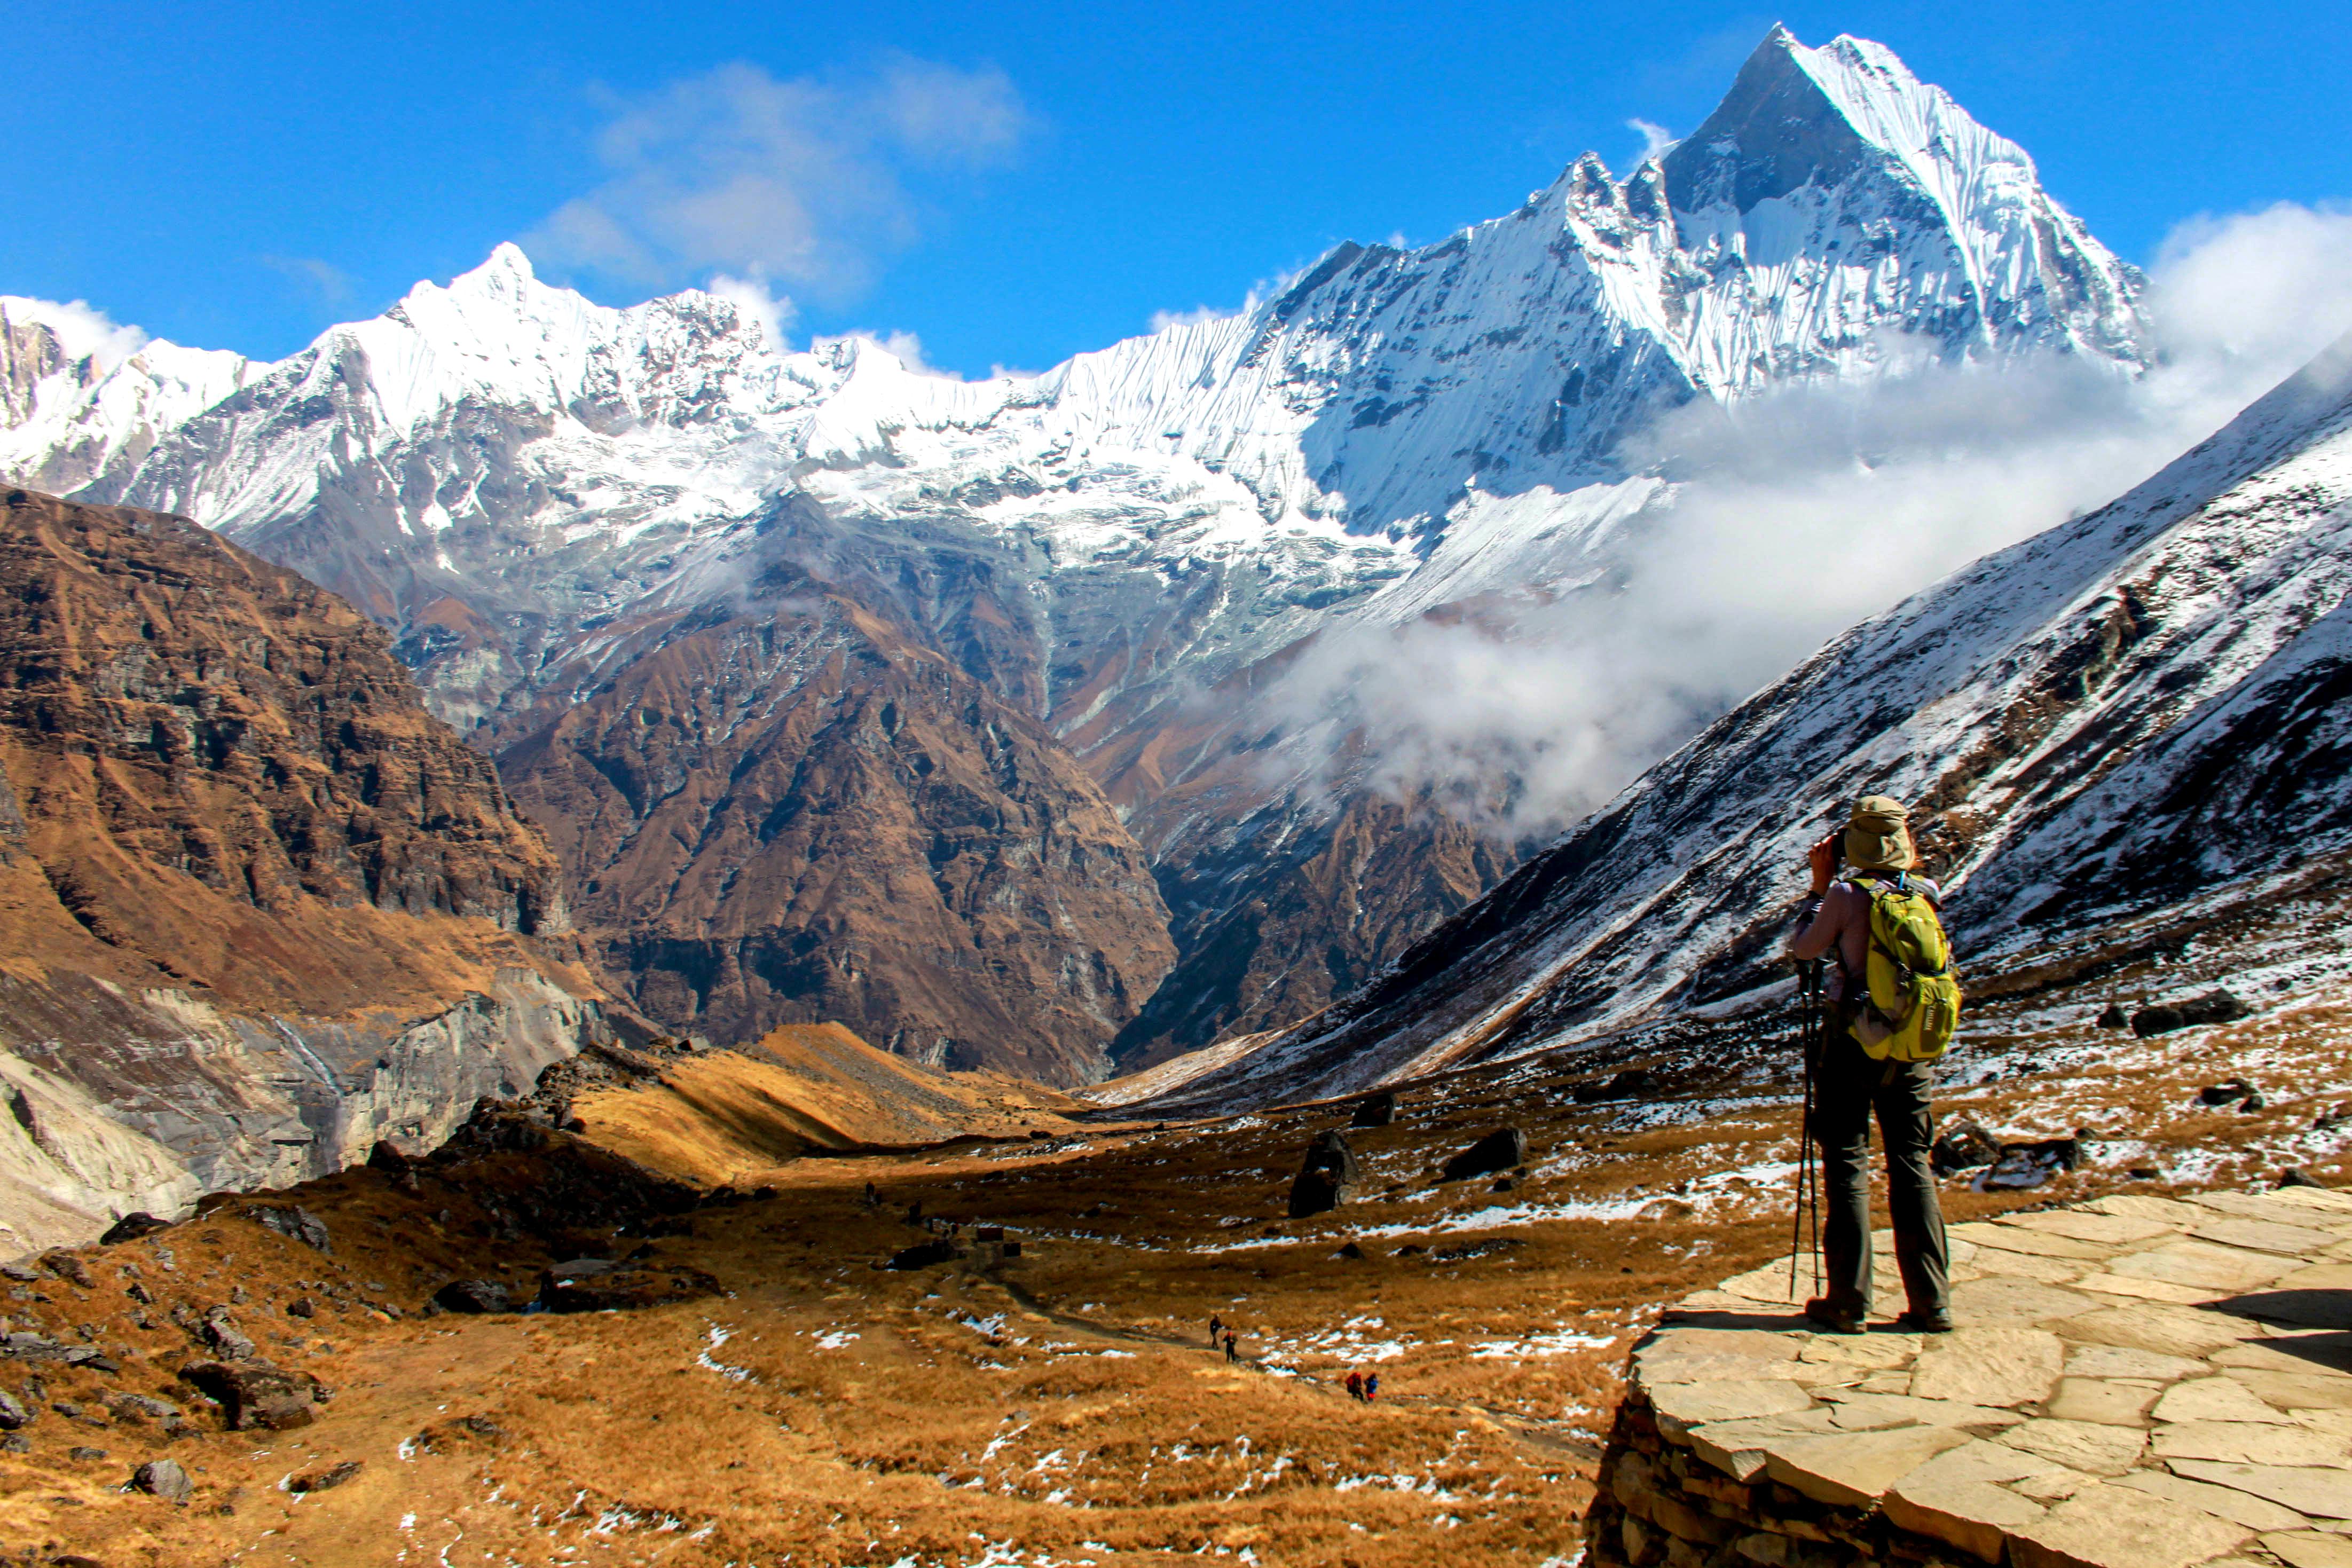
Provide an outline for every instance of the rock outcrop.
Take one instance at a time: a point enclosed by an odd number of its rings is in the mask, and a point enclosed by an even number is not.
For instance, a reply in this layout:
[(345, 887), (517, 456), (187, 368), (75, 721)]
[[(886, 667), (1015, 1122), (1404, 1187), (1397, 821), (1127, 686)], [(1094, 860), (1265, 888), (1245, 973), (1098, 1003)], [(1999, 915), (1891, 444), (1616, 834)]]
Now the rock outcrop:
[(328, 592), (171, 516), (75, 505), (18, 489), (0, 498), (0, 1251), (87, 1239), (129, 1210), (173, 1213), (204, 1189), (293, 1181), (359, 1161), (380, 1137), (430, 1147), (485, 1094), (524, 1092), (540, 1070), (604, 1027), (591, 977), (576, 964), (555, 856), (504, 793), (494, 766), (425, 711), (382, 631)]
[(740, 612), (646, 616), (614, 625), (520, 723), (500, 756), (520, 801), (544, 822), (571, 870), (604, 963), (649, 1015), (721, 1040), (753, 1039), (774, 1025), (839, 1020), (874, 1042), (930, 1066), (1003, 1068), (1046, 1083), (1076, 1084), (1106, 1075), (1108, 1042), (1136, 1013), (1174, 959), (1165, 908), (1142, 852), (1092, 781), (1042, 730), (941, 655), (825, 585), (778, 566), (758, 577)]
[(1955, 1333), (1825, 1335), (1802, 1325), (1786, 1258), (1684, 1301), (1639, 1348), (1588, 1521), (1589, 1559), (1602, 1568), (1800, 1563), (1831, 1568), (1902, 1563), (2176, 1568), (2267, 1552), (2290, 1564), (2338, 1562), (2352, 1506), (2352, 1461), (2340, 1415), (2352, 1400), (2339, 1252), (2352, 1231), (2352, 1194), (2296, 1186), (2262, 1195), (2225, 1191), (2178, 1200), (2130, 1194), (1952, 1228)]

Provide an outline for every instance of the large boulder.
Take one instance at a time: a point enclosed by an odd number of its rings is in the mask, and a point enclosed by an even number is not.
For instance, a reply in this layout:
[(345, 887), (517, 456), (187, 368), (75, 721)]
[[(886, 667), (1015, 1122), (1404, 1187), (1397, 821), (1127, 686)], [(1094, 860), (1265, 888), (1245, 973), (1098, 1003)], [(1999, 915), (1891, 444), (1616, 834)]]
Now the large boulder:
[(173, 1503), (186, 1503), (193, 1494), (194, 1485), (184, 1468), (174, 1459), (160, 1458), (142, 1464), (134, 1473), (131, 1484), (136, 1490)]
[(1652, 1075), (1647, 1068), (1630, 1068), (1617, 1072), (1605, 1080), (1594, 1080), (1574, 1086), (1570, 1095), (1577, 1103), (1594, 1103), (1634, 1098), (1648, 1092), (1652, 1085)]
[(110, 1245), (137, 1239), (171, 1228), (169, 1222), (145, 1211), (134, 1211), (121, 1218), (100, 1236), (100, 1245)]
[(1994, 1165), (2000, 1159), (2003, 1146), (2000, 1140), (1973, 1119), (1963, 1115), (1949, 1122), (1930, 1148), (1931, 1169), (1939, 1176), (1961, 1170)]
[(2184, 1002), (2152, 1006), (2141, 1009), (2131, 1016), (2130, 1026), (2136, 1037), (2147, 1038), (2184, 1029), (2226, 1023), (2251, 1016), (2253, 1010), (2247, 1003), (2224, 989), (2217, 988)]
[(195, 1362), (180, 1369), (179, 1377), (221, 1406), (230, 1430), (256, 1428), (284, 1430), (308, 1426), (315, 1419), (315, 1406), (323, 1391), (318, 1380), (308, 1373), (280, 1368), (264, 1359)]
[(561, 1313), (630, 1310), (705, 1298), (722, 1293), (723, 1288), (716, 1278), (698, 1269), (648, 1260), (636, 1260), (619, 1264), (603, 1264), (591, 1270), (570, 1266), (543, 1272), (538, 1300), (543, 1311)]
[(1330, 1211), (1342, 1202), (1360, 1178), (1357, 1161), (1343, 1134), (1335, 1130), (1320, 1133), (1308, 1147), (1301, 1170), (1294, 1181), (1289, 1198), (1289, 1217), (1296, 1219)]
[(507, 1313), (516, 1310), (505, 1284), (494, 1281), (461, 1280), (445, 1284), (433, 1298), (433, 1302), (446, 1312), (468, 1314)]
[(1505, 1127), (1486, 1134), (1465, 1151), (1450, 1159), (1443, 1168), (1441, 1180), (1451, 1182), (1508, 1170), (1526, 1162), (1528, 1150), (1524, 1132), (1515, 1127)]

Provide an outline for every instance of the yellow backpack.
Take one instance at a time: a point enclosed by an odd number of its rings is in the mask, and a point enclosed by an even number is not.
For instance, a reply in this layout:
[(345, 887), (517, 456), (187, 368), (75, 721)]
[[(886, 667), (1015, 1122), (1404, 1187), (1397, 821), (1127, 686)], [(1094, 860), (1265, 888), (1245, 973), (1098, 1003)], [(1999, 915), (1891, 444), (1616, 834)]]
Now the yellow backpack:
[(1951, 970), (1949, 943), (1940, 923), (1936, 900), (1906, 873), (1897, 873), (1890, 880), (1858, 875), (1850, 880), (1870, 896), (1867, 990), (1852, 1026), (1853, 1036), (1872, 1059), (1913, 1062), (1934, 1061), (1945, 1053), (1959, 1020), (1962, 995)]

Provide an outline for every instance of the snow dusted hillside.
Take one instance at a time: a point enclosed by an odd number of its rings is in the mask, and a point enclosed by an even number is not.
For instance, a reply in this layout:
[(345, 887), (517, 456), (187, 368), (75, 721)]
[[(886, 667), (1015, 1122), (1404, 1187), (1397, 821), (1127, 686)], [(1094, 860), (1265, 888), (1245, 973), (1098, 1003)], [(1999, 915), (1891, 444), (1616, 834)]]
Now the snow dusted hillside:
[(37, 489), (61, 493), (80, 488), (100, 474), (128, 470), (144, 459), (159, 437), (228, 395), (259, 369), (236, 353), (187, 349), (128, 329), (101, 328), (88, 310), (12, 296), (0, 296), (0, 476)]
[[(2105, 921), (2180, 905), (2220, 885), (2288, 877), (2352, 846), (2347, 697), (2352, 674), (2352, 335), (2207, 441), (2109, 507), (1982, 560), (1836, 640), (1803, 667), (1714, 725), (1600, 813), (1430, 936), (1360, 993), (1234, 1062), (1203, 1058), (1193, 1097), (1231, 1104), (1325, 1094), (1585, 1040), (1688, 1010), (1758, 999), (1784, 975), (1774, 956), (1802, 881), (1802, 855), (1858, 795), (1882, 791), (1912, 801), (1922, 849), (1945, 875), (1958, 946), (1979, 964)], [(1186, 1076), (1171, 1063), (1160, 1092)]]
[(333, 329), (282, 364), (217, 369), (210, 393), (151, 366), (125, 394), (45, 371), (8, 402), (0, 473), (100, 499), (181, 511), (341, 592), (392, 627), (436, 712), (502, 747), (549, 692), (585, 700), (617, 678), (628, 617), (741, 606), (747, 584), (781, 561), (874, 605), (1047, 728), (1087, 766), (1164, 873), (1184, 959), (1129, 1051), (1150, 1054), (1297, 1015), (1397, 955), (1429, 921), (1459, 906), (1508, 852), (1417, 809), (1370, 810), (1382, 758), (1254, 699), (1310, 639), (1542, 601), (1603, 580), (1674, 488), (1622, 448), (1666, 410), (1810, 382), (1872, 378), (1895, 358), (1975, 363), (2054, 353), (2134, 373), (2147, 360), (2136, 277), (2041, 189), (2031, 161), (1876, 45), (1844, 37), (1811, 49), (1776, 27), (1697, 132), (1619, 179), (1589, 154), (1510, 214), (1418, 250), (1341, 245), (1273, 300), (1084, 354), (1040, 376), (968, 382), (925, 373), (863, 339), (784, 351), (725, 298), (692, 291), (616, 311), (540, 281), (513, 246), (446, 287), (423, 283), (383, 318)]

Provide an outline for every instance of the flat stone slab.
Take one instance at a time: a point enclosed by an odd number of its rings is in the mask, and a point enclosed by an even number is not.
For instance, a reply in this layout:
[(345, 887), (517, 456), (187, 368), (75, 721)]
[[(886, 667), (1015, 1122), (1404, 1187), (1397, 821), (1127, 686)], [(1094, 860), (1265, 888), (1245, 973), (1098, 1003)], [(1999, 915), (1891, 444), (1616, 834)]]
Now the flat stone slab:
[[(2352, 1194), (2316, 1187), (2176, 1199), (2119, 1194), (2078, 1206), (1953, 1226), (1956, 1332), (1925, 1336), (1876, 1328), (1860, 1336), (1823, 1335), (1791, 1320), (1787, 1259), (1689, 1299), (1637, 1355), (1635, 1374), (1663, 1435), (1739, 1483), (1776, 1482), (1828, 1507), (1871, 1512), (1946, 1550), (2009, 1568), (2352, 1567)], [(1874, 1238), (1883, 1275), (1893, 1253), (1884, 1234)]]

